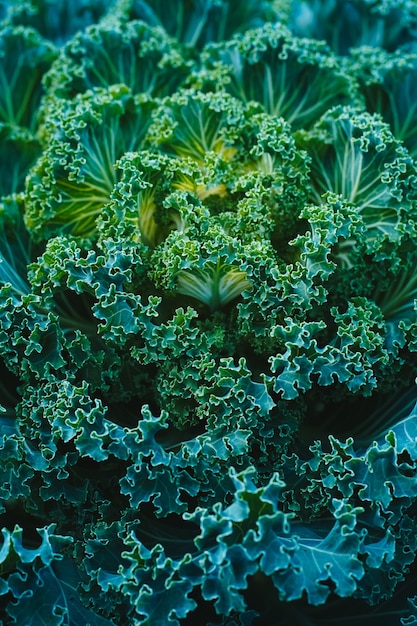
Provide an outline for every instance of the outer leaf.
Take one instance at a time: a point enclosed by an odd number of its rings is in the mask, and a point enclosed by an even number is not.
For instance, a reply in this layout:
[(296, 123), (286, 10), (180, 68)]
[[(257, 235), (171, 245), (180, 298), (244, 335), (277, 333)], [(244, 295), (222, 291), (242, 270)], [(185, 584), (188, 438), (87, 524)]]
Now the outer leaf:
[(307, 128), (320, 118), (328, 109), (339, 104), (352, 104), (356, 98), (353, 83), (324, 43), (297, 38), (284, 27), (278, 24), (271, 25), (267, 24), (263, 28), (249, 31), (220, 46), (209, 46), (202, 56), (206, 66), (201, 77), (202, 84), (217, 90), (219, 81), (229, 93), (245, 102), (254, 101), (260, 102), (265, 110), (271, 115), (282, 116), (295, 128)]
[(365, 253), (373, 253), (382, 249), (390, 250), (389, 241), (398, 244), (402, 237), (407, 220), (405, 213), (414, 212), (413, 191), (409, 189), (414, 183), (414, 166), (408, 154), (391, 133), (388, 126), (377, 117), (364, 113), (357, 113), (351, 109), (336, 108), (323, 117), (311, 134), (299, 133), (300, 145), (306, 148), (312, 157), (311, 176), (315, 201), (320, 203), (323, 194), (330, 191), (340, 195), (347, 202), (352, 204), (361, 217), (366, 230), (364, 241)]
[(13, 0), (1, 0), (0, 5), (0, 19), (2, 25), (9, 25), (14, 23), (18, 20), (21, 13), (28, 9), (30, 0), (24, 0), (17, 5)]
[(384, 48), (391, 51), (413, 39), (416, 20), (416, 8), (413, 2), (397, 2), (397, 0), (354, 0), (348, 3), (341, 0), (295, 0), (291, 7), (290, 26), (297, 35), (327, 41), (336, 53), (344, 55), (348, 54), (352, 47), (363, 45)]
[(3, 28), (0, 32), (0, 121), (13, 126), (19, 125), (24, 126), (33, 131), (37, 128), (37, 111), (42, 93), (41, 78), (49, 68), (57, 53), (54, 47), (46, 41), (33, 29), (18, 26)]
[(27, 129), (0, 123), (0, 196), (7, 196), (23, 190), (25, 185), (25, 178), (30, 168), (41, 153), (41, 147), (35, 136)]
[(49, 114), (48, 122), (51, 126), (50, 131), (60, 138), (52, 141), (30, 173), (27, 182), (27, 205), (26, 222), (29, 229), (36, 237), (46, 239), (54, 234), (70, 233), (80, 237), (88, 238), (95, 235), (95, 218), (108, 200), (116, 180), (115, 163), (125, 152), (139, 148), (143, 142), (150, 119), (149, 114), (152, 104), (149, 100), (135, 99), (126, 86), (116, 86), (106, 91), (97, 92), (93, 98), (90, 94), (76, 98), (70, 105), (54, 101), (54, 106)]
[(17, 604), (9, 604), (7, 611), (12, 620), (13, 624), (26, 624), (30, 626), (69, 625), (87, 624), (91, 626), (114, 626), (115, 622), (106, 619), (94, 613), (82, 604), (79, 598), (78, 587), (81, 581), (74, 563), (71, 559), (67, 558), (60, 562), (54, 563), (37, 571), (29, 573), (29, 582), (24, 574), (15, 574), (10, 577), (10, 587), (13, 593), (18, 600)]
[[(57, 453), (57, 447), (62, 442), (67, 443), (72, 441), (82, 458), (89, 457), (97, 461), (104, 461), (112, 454), (126, 456), (118, 445), (122, 443), (124, 433), (123, 429), (109, 420), (106, 414), (106, 409), (100, 401), (92, 399), (86, 381), (78, 387), (65, 380), (52, 380), (43, 386), (41, 395), (37, 389), (29, 387), (25, 404), (22, 408), (22, 416), (26, 422), (31, 421), (33, 425), (33, 429), (38, 431), (38, 436), (42, 441), (41, 448), (48, 446), (49, 450), (45, 452), (49, 462)], [(37, 441), (33, 434), (33, 442)], [(29, 430), (24, 429), (28, 436)]]
[(166, 36), (162, 29), (149, 27), (142, 22), (135, 21), (120, 24), (114, 19), (99, 25), (94, 25), (76, 34), (62, 50), (60, 56), (46, 76), (46, 83), (49, 95), (53, 94), (60, 98), (71, 98), (78, 93), (83, 93), (89, 89), (103, 88), (122, 83), (128, 86), (134, 94), (145, 93), (155, 96), (163, 96), (176, 91), (187, 75), (187, 65), (174, 42)]
[[(180, 626), (178, 619), (185, 618), (196, 606), (196, 602), (188, 596), (193, 588), (193, 583), (186, 577), (180, 578), (177, 573), (181, 563), (176, 562), (166, 556), (161, 545), (156, 545), (150, 550), (145, 548), (132, 533), (125, 542), (132, 549), (122, 555), (132, 563), (125, 574), (125, 579), (121, 586), (122, 592), (130, 597), (140, 624), (144, 626)], [(189, 558), (185, 557), (184, 564), (189, 563)]]
[(0, 291), (0, 300), (2, 304), (0, 317), (2, 329), (1, 341), (3, 353), (11, 370), (20, 370), (30, 376), (29, 372), (41, 377), (48, 374), (51, 370), (59, 369), (65, 365), (65, 360), (62, 353), (64, 340), (63, 333), (56, 315), (50, 312), (46, 312), (38, 298), (31, 295), (25, 296), (23, 301), (16, 297), (10, 284)]
[(24, 0), (19, 10), (12, 13), (11, 18), (14, 23), (27, 25), (39, 31), (43, 37), (53, 41), (57, 46), (61, 45), (79, 30), (99, 20), (114, 3), (114, 0), (107, 1), (103, 0), (75, 0), (71, 4), (63, 3), (59, 0)]
[(243, 5), (237, 0), (187, 0), (185, 3), (177, 0), (171, 3), (168, 10), (166, 5), (160, 0), (129, 0), (127, 5), (129, 18), (140, 19), (154, 26), (163, 26), (169, 34), (188, 46), (201, 48), (207, 41), (217, 41), (230, 38), (234, 32), (239, 32), (258, 25), (266, 21), (274, 21), (277, 15), (271, 3), (266, 1), (256, 2), (251, 0)]
[[(202, 587), (204, 596), (213, 597), (211, 587), (214, 582), (210, 572), (216, 573), (216, 594), (219, 598), (216, 604), (220, 613), (228, 613), (232, 607), (239, 610), (238, 600), (234, 592), (226, 598), (222, 579), (228, 570), (230, 561), (238, 572), (239, 563), (246, 560), (245, 574), (254, 572), (254, 560), (260, 558), (259, 564), (260, 570), (271, 576), (283, 600), (300, 599), (305, 591), (311, 603), (316, 605), (325, 602), (330, 593), (327, 581), (332, 580), (335, 585), (337, 594), (342, 597), (351, 595), (364, 574), (364, 569), (358, 557), (363, 535), (355, 529), (358, 510), (353, 510), (343, 503), (335, 502), (334, 525), (327, 529), (324, 537), (309, 528), (291, 527), (289, 521), (291, 517), (277, 510), (277, 499), (284, 484), (274, 476), (265, 489), (257, 488), (249, 479), (253, 472), (249, 471), (236, 476), (235, 482), (241, 483), (236, 492), (236, 498), (230, 506), (223, 510), (217, 505), (213, 516), (198, 510), (193, 517), (199, 517), (202, 531), (196, 542), (200, 548), (205, 548), (209, 555), (205, 567), (207, 573)], [(233, 589), (246, 588), (247, 582), (236, 577), (231, 585)], [(243, 535), (241, 551), (235, 553), (236, 534)], [(209, 568), (208, 562), (217, 565), (216, 569)], [(257, 529), (251, 528), (255, 521)]]
[(30, 497), (30, 482), (34, 475), (33, 458), (19, 429), (16, 408), (18, 400), (17, 384), (17, 379), (8, 372), (3, 364), (1, 364), (1, 377), (2, 381), (0, 399), (2, 411), (0, 415), (0, 445), (1, 455), (0, 466), (3, 477), (3, 482), (0, 488), (1, 513), (4, 513), (10, 501)]
[(4, 285), (8, 284), (12, 286), (16, 293), (22, 295), (28, 294), (30, 290), (27, 275), (27, 267), (32, 260), (35, 250), (28, 233), (24, 225), (24, 200), (23, 196), (14, 195), (4, 199), (0, 206), (0, 284)]
[(400, 52), (388, 54), (384, 51), (365, 47), (354, 51), (354, 56), (357, 63), (356, 70), (360, 78), (361, 90), (365, 98), (367, 109), (372, 113), (379, 113), (390, 126), (395, 137), (403, 142), (413, 157), (417, 155), (417, 136), (416, 127), (417, 111), (415, 101), (415, 75), (417, 71), (417, 55)]

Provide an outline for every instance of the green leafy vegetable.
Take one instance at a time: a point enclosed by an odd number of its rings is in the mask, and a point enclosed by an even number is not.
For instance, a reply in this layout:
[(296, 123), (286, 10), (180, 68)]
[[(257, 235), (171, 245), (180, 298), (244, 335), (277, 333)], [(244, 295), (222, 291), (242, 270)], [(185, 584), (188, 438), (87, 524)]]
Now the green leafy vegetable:
[(416, 623), (417, 423), (417, 164), (415, 158), (415, 83), (416, 9), (414, 0), (251, 1), (219, 0), (156, 1), (26, 0), (20, 3), (0, 1), (0, 440), (0, 621), (1, 625), (133, 626), (282, 626), (368, 623), (372, 626), (398, 626)]

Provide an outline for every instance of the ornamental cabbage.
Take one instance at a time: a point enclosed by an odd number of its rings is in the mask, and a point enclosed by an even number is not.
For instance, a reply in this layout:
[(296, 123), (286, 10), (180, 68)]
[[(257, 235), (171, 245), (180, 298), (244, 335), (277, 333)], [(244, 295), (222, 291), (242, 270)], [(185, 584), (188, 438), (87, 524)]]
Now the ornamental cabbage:
[(389, 626), (417, 623), (416, 567), (417, 543), (417, 133), (416, 92), (417, 6), (414, 0), (270, 0), (240, 3), (236, 0), (112, 0), (27, 0), (17, 3), (0, 0), (0, 439), (0, 625), (67, 626), (284, 626), (344, 623)]

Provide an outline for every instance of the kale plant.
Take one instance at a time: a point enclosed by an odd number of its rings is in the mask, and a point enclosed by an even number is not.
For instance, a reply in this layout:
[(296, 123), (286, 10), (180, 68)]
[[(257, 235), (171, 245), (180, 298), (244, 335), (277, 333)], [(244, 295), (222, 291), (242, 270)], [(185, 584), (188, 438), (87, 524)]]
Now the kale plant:
[(417, 0), (169, 0), (25, 0), (0, 1), (0, 468), (0, 626), (308, 626), (343, 625), (396, 626), (417, 624), (417, 387)]

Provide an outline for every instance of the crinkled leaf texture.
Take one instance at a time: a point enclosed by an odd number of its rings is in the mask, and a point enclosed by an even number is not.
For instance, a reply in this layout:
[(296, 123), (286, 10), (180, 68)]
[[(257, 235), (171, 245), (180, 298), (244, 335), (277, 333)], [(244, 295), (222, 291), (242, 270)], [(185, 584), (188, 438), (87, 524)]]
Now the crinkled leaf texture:
[(10, 577), (9, 588), (18, 601), (16, 604), (12, 603), (7, 607), (7, 612), (12, 619), (12, 624), (27, 624), (27, 626), (74, 625), (88, 624), (92, 626), (114, 626), (114, 622), (99, 616), (88, 609), (80, 602), (78, 588), (80, 581), (78, 573), (72, 560), (65, 559), (52, 566), (47, 566), (35, 572), (31, 572), (29, 580), (27, 572), (15, 574)]
[(80, 575), (72, 559), (60, 555), (62, 548), (72, 542), (71, 537), (62, 537), (54, 534), (56, 524), (37, 530), (42, 540), (38, 548), (26, 548), (22, 539), (22, 529), (16, 526), (12, 532), (2, 529), (3, 541), (0, 551), (0, 566), (3, 577), (0, 592), (4, 597), (5, 609), (10, 624), (26, 624), (30, 626), (53, 625), (89, 624), (96, 626), (110, 626), (114, 623), (95, 614), (80, 602), (78, 588), (81, 582)]
[(0, 623), (6, 626), (277, 626), (347, 624), (382, 626), (416, 623), (417, 485), (417, 202), (415, 72), (417, 13), (415, 0), (284, 1), (194, 0), (72, 0), (0, 0), (0, 545)]

